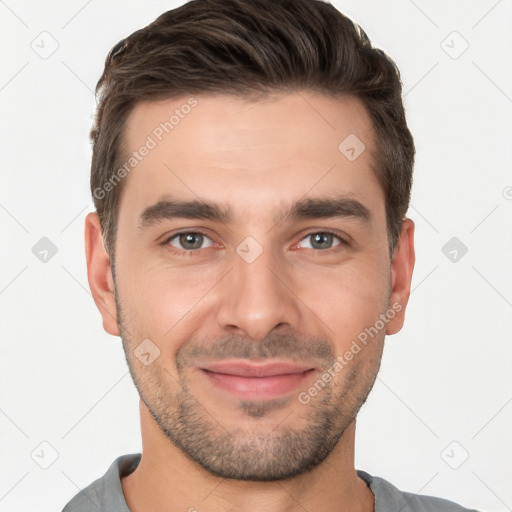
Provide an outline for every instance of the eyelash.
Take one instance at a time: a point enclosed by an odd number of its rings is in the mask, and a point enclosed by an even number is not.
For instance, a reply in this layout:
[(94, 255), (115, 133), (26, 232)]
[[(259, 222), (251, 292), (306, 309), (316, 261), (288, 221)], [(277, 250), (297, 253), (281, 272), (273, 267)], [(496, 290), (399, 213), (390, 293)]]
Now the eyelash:
[[(198, 253), (201, 249), (189, 250), (180, 250), (169, 245), (169, 242), (180, 235), (191, 234), (200, 234), (205, 237), (210, 238), (208, 234), (199, 230), (192, 230), (188, 231), (181, 231), (173, 234), (160, 243), (161, 246), (167, 246), (172, 253), (179, 256), (183, 255), (187, 255), (191, 256)], [(339, 240), (340, 242), (339, 246), (348, 246), (350, 244), (337, 233), (326, 229), (328, 230), (312, 231), (306, 234), (300, 241), (305, 239), (314, 234), (328, 234), (333, 236)], [(317, 249), (310, 249), (317, 253), (329, 253), (339, 247), (335, 246), (325, 250)]]

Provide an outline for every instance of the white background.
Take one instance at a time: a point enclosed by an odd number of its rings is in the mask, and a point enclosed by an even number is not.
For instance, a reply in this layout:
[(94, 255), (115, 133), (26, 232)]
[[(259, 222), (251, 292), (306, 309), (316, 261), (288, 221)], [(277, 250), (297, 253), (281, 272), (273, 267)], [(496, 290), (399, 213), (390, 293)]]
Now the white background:
[[(385, 478), (403, 490), (441, 496), (471, 507), (494, 512), (512, 510), (512, 391), (510, 371), (512, 321), (512, 170), (512, 0), (488, 1), (351, 1), (334, 2), (337, 7), (362, 25), (374, 44), (388, 52), (401, 69), (408, 120), (418, 150), (410, 216), (416, 223), (417, 261), (406, 325), (400, 334), (388, 338), (380, 376), (358, 419), (356, 467)], [(1, 335), (0, 386), (0, 512), (57, 511), (81, 489), (103, 474), (118, 455), (141, 451), (137, 393), (129, 376), (120, 340), (103, 332), (99, 314), (88, 291), (83, 240), (84, 216), (93, 209), (88, 183), (91, 152), (88, 137), (95, 106), (93, 91), (108, 51), (117, 41), (182, 2), (73, 0), (44, 2), (7, 0), (0, 2), (0, 167), (1, 171), (0, 204), (1, 237), (0, 294)], [(35, 257), (31, 248), (44, 236), (56, 245), (58, 253), (45, 264)], [(455, 264), (441, 250), (455, 236), (469, 249)], [(40, 57), (30, 45), (44, 36), (47, 50), (52, 43), (46, 30), (59, 46), (47, 60)], [(52, 462), (52, 450), (49, 443), (59, 456), (47, 470), (38, 465)]]

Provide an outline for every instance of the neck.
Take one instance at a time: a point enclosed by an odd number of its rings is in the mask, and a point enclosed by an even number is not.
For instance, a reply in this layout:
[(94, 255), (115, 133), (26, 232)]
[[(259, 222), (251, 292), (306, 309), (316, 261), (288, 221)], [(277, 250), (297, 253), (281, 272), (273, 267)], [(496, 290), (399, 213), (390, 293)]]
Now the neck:
[(229, 510), (247, 512), (260, 509), (270, 512), (288, 512), (294, 510), (349, 510), (355, 512), (370, 512), (374, 510), (374, 496), (364, 481), (358, 477), (354, 465), (355, 421), (349, 425), (331, 453), (322, 463), (312, 470), (287, 480), (264, 482), (250, 482), (226, 479), (212, 475), (191, 460), (165, 437), (141, 400), (141, 428), (143, 447), (142, 458), (136, 470), (121, 481), (126, 501), (131, 512), (144, 512), (164, 510), (172, 510), (222, 512)]

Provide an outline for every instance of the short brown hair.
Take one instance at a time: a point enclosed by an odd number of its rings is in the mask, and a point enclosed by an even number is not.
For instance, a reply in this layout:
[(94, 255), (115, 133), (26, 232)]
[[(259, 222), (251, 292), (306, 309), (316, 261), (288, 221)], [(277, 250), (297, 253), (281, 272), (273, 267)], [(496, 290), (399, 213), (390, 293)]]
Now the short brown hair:
[(395, 247), (403, 220), (409, 205), (414, 157), (414, 142), (406, 123), (400, 75), (395, 63), (381, 50), (374, 48), (363, 30), (330, 4), (320, 0), (193, 0), (159, 16), (155, 21), (117, 43), (108, 54), (103, 73), (97, 85), (98, 106), (95, 124), (91, 131), (93, 150), (91, 173), (91, 190), (101, 225), (105, 246), (113, 263), (119, 206), (125, 179), (107, 193), (98, 194), (122, 164), (122, 140), (127, 117), (138, 102), (205, 93), (226, 94), (250, 98), (281, 91), (308, 90), (332, 96), (351, 95), (360, 99), (368, 111), (375, 131), (378, 155), (375, 172), (385, 194), (388, 241), (391, 255)]

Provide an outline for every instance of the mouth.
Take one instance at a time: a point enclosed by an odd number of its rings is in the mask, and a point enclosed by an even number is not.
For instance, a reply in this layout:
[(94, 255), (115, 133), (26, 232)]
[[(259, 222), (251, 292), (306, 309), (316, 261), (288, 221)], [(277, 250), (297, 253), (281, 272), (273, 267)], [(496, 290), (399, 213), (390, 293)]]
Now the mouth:
[(302, 385), (305, 381), (316, 369), (310, 365), (299, 364), (282, 361), (277, 361), (262, 363), (230, 360), (218, 363), (209, 364), (198, 368), (212, 386), (239, 398), (261, 400), (277, 398), (290, 393)]

